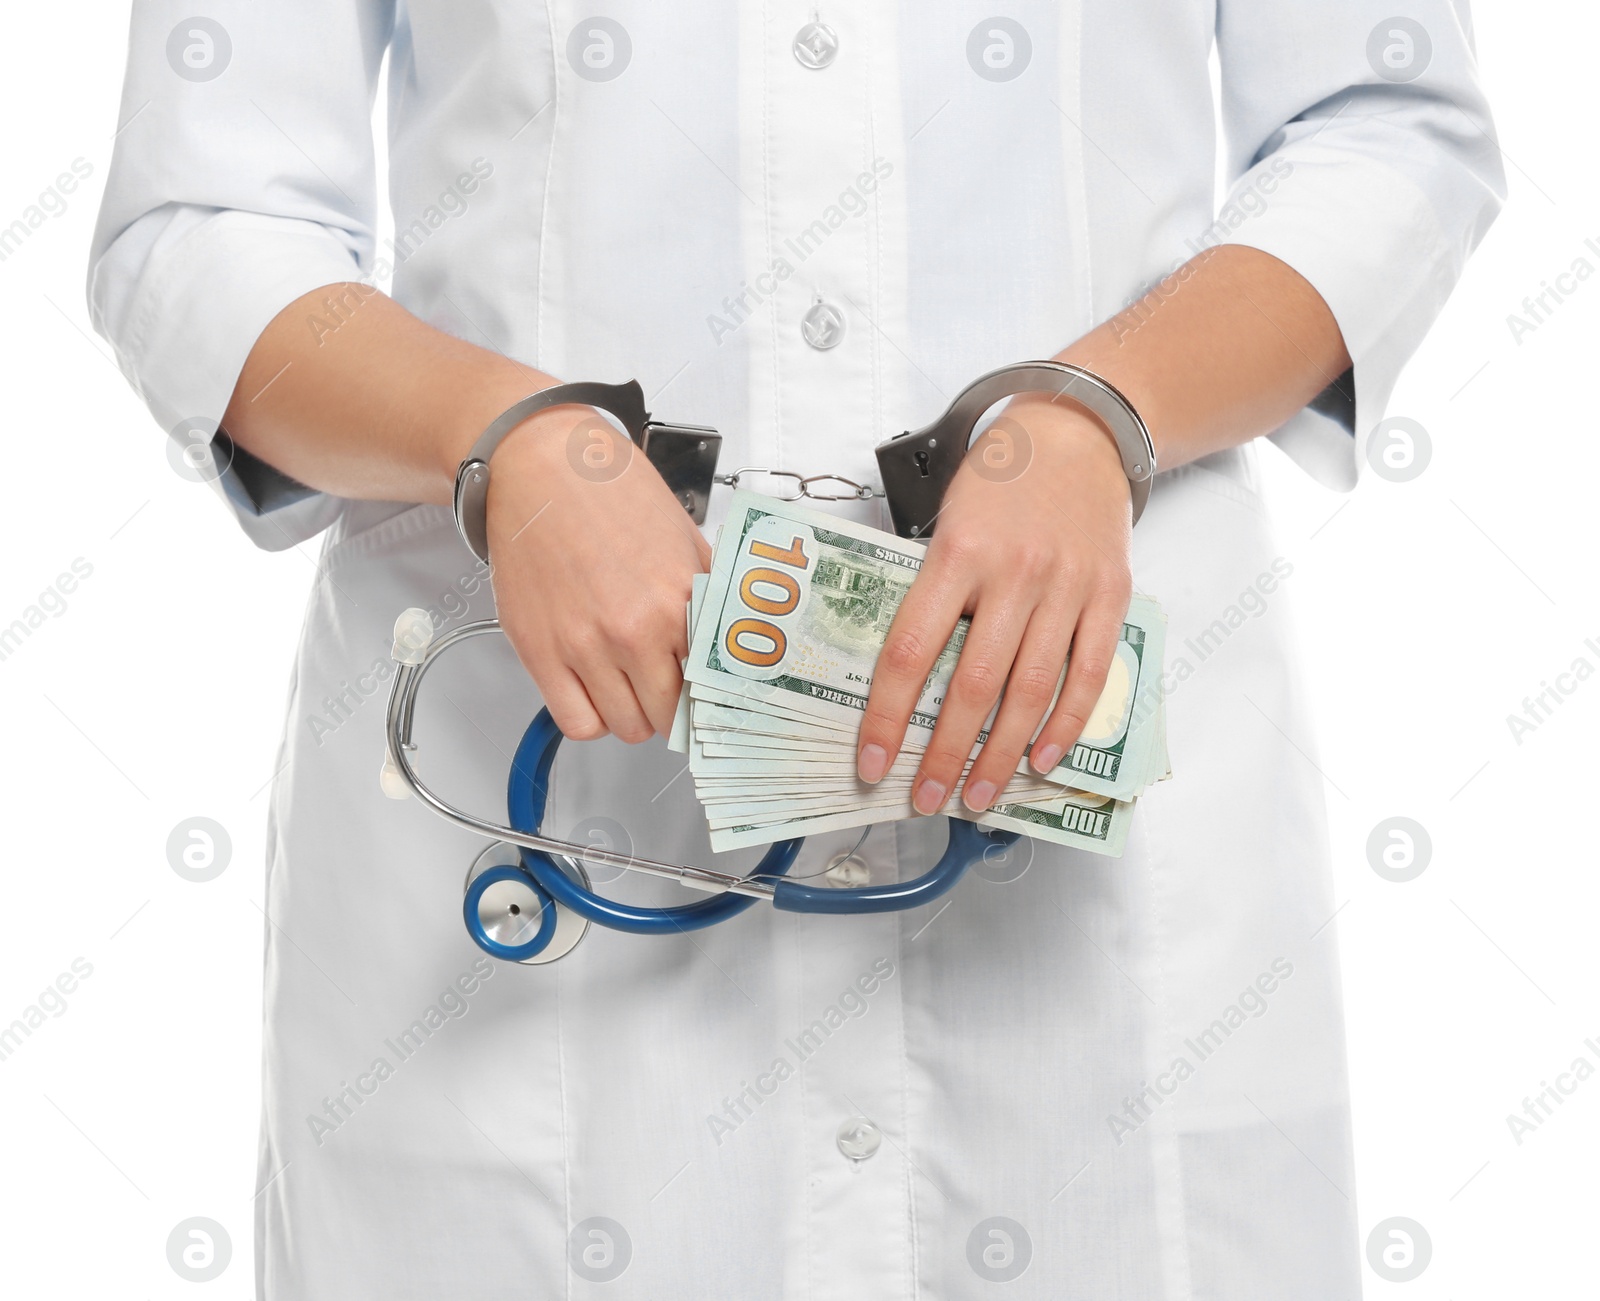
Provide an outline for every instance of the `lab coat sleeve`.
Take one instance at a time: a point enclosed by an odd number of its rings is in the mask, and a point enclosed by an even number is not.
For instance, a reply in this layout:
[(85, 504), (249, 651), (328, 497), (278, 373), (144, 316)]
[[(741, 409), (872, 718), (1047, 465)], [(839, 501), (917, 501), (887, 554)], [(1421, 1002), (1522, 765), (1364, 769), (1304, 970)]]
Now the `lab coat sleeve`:
[(1218, 0), (1217, 25), (1227, 172), (1233, 183), (1207, 243), (1234, 243), (1261, 249), (1294, 268), (1320, 292), (1340, 327), (1354, 367), (1271, 437), (1320, 483), (1345, 491), (1355, 486), (1373, 427), (1382, 421), (1398, 375), (1437, 315), (1504, 198), (1504, 174), (1488, 108), (1478, 83), (1466, 0), (1413, 0), (1406, 19), (1394, 19), (1390, 0)]
[[(281, 0), (272, 4), (212, 3), (196, 19), (194, 0), (133, 0), (129, 56), (115, 148), (92, 246), (87, 290), (91, 320), (114, 349), (119, 365), (160, 426), (176, 437), (192, 428), (216, 428), (252, 345), (281, 308), (320, 285), (372, 278), (376, 213), (372, 108), (379, 68), (393, 25), (388, 0)], [(298, 484), (218, 437), (208, 478), (258, 546), (284, 549), (321, 531), (338, 513), (343, 503)]]

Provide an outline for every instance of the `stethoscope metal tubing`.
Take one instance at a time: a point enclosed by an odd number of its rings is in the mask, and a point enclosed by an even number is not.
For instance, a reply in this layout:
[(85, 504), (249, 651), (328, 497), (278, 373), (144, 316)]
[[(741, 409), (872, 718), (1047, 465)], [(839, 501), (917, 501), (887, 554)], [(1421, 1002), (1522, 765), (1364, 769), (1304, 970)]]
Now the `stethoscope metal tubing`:
[(389, 699), (386, 726), (389, 760), (410, 791), (433, 811), (454, 824), (488, 838), (574, 860), (676, 880), (683, 885), (713, 894), (732, 893), (759, 899), (771, 899), (775, 888), (770, 882), (713, 871), (705, 868), (619, 854), (588, 845), (524, 832), (462, 812), (432, 792), (411, 765), (414, 706), (419, 684), (436, 657), (464, 640), (501, 631), (499, 621), (487, 620), (462, 626), (427, 646), (418, 663), (399, 663)]

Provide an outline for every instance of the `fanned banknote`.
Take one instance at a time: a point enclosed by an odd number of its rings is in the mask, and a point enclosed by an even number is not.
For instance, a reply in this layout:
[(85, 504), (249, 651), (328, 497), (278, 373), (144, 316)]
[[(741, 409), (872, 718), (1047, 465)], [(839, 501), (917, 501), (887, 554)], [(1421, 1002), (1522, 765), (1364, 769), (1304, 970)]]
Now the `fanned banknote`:
[[(935, 663), (916, 705), (901, 754), (880, 783), (868, 786), (855, 776), (856, 738), (878, 658), (896, 611), (923, 564), (924, 545), (758, 493), (736, 492), (715, 548), (710, 574), (696, 579), (689, 611), (690, 649), (670, 746), (687, 754), (717, 851), (911, 816), (910, 787), (933, 728), (969, 626), (963, 618)], [(1121, 854), (1137, 792), (1167, 774), (1161, 676), (1166, 619), (1152, 600), (1138, 595), (1131, 602), (1108, 681), (1079, 740), (1050, 774), (1036, 774), (1025, 758), (992, 809), (975, 816), (959, 802), (959, 782), (942, 812), (1098, 853)]]

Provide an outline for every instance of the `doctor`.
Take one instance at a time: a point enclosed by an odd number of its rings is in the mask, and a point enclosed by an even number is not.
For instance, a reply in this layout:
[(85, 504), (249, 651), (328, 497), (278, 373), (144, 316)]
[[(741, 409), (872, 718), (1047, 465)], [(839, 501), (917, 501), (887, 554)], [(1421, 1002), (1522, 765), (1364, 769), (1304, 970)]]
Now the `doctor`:
[[(1355, 1297), (1361, 1286), (1324, 811), (1285, 605), (1293, 573), (1273, 545), (1255, 463), (1263, 435), (1325, 483), (1349, 489), (1394, 383), (1496, 210), (1503, 180), (1461, 4), (1418, 0), (1394, 18), (1387, 0), (1063, 0), (1012, 4), (698, 4), (291, 0), (271, 6), (136, 0), (121, 129), (91, 260), (91, 311), (160, 425), (209, 454), (216, 486), (254, 542), (278, 550), (326, 533), (292, 684), (267, 862), (264, 1094), (256, 1216), (262, 1298), (781, 1297), (1023, 1297)], [(724, 462), (875, 482), (874, 443), (929, 419), (985, 369), (1049, 355), (1090, 368), (1125, 392), (1152, 429), (1162, 472), (1137, 530), (1114, 444), (1087, 412), (1024, 396), (1005, 410), (1023, 473), (997, 476), (969, 457), (882, 659), (857, 758), (869, 782), (894, 758), (917, 685), (962, 612), (974, 621), (915, 799), (936, 808), (988, 708), (1010, 687), (963, 798), (984, 807), (1041, 719), (1070, 645), (1072, 671), (1039, 746), (1070, 745), (1095, 697), (1131, 589), (1152, 593), (1169, 613), (1168, 709), (1174, 779), (1146, 795), (1120, 862), (1025, 842), (934, 909), (868, 918), (799, 917), (761, 908), (714, 932), (651, 940), (604, 932), (549, 968), (490, 963), (463, 936), (458, 908), (471, 838), (378, 792), (389, 625), (404, 606), (429, 607), (441, 628), (499, 612), (511, 645), (480, 641), (419, 718), (430, 779), (462, 804), (497, 816), (513, 740), (542, 698), (568, 736), (547, 827), (614, 848), (709, 864), (702, 817), (664, 746), (684, 651), (684, 603), (709, 547), (642, 455), (571, 405), (527, 421), (497, 452), (488, 512), (492, 578), (459, 542), (447, 506), (456, 466), (481, 431), (515, 400), (558, 381), (639, 379), (659, 416), (721, 429)], [(944, 836), (936, 819), (911, 818), (871, 833), (816, 837), (795, 872), (891, 880), (921, 869)], [(393, 241), (379, 242), (371, 109), (386, 52)], [(1207, 56), (1221, 64), (1221, 197)], [(632, 899), (683, 902), (669, 884), (627, 881)]]

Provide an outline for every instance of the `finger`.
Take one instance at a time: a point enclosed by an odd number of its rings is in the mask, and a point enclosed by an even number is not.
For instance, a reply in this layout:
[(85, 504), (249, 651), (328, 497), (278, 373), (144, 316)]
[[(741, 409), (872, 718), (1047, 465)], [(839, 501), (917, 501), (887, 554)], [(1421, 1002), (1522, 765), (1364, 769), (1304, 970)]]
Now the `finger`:
[(680, 664), (688, 653), (685, 617), (686, 592), (674, 598), (661, 589), (648, 601), (642, 601), (626, 615), (609, 620), (601, 643), (606, 649), (600, 657), (584, 655), (585, 662), (614, 664), (624, 679), (628, 691), (648, 730), (646, 737), (618, 735), (629, 741), (647, 739), (648, 735), (669, 733), (682, 681)]
[(639, 744), (654, 735), (654, 730), (628, 679), (621, 670), (609, 664), (596, 664), (583, 669), (581, 674), (584, 687), (609, 731), (628, 744)]
[(559, 650), (548, 637), (509, 626), (503, 613), (502, 624), (524, 668), (537, 686), (552, 717), (563, 736), (573, 740), (592, 740), (606, 735), (607, 727), (580, 679), (563, 661)]
[(1037, 772), (1049, 772), (1078, 739), (1104, 689), (1127, 609), (1127, 598), (1104, 597), (1085, 606), (1073, 633), (1066, 681), (1057, 704), (1035, 742), (1032, 753), (1032, 764)]
[(682, 685), (682, 672), (679, 661), (669, 655), (658, 655), (626, 668), (627, 678), (635, 696), (656, 734), (664, 736), (669, 733), (675, 716)]
[(878, 657), (858, 739), (858, 772), (862, 780), (872, 785), (883, 777), (899, 752), (909, 719), (936, 659), (946, 645), (962, 613), (967, 594), (942, 572), (925, 567), (902, 601)]
[(1024, 749), (1051, 708), (1067, 657), (1071, 630), (1078, 615), (1078, 601), (1059, 600), (1034, 610), (1005, 686), (1000, 709), (962, 790), (963, 802), (976, 813), (989, 808), (1015, 774)]
[(547, 673), (544, 679), (535, 678), (553, 719), (564, 737), (573, 740), (594, 740), (605, 736), (608, 730), (600, 712), (596, 709), (580, 679), (562, 665), (553, 674)]
[(943, 700), (936, 725), (912, 786), (912, 803), (917, 812), (927, 814), (938, 811), (955, 788), (985, 720), (999, 698), (1027, 626), (1027, 614), (1019, 602), (986, 600), (980, 601)]

